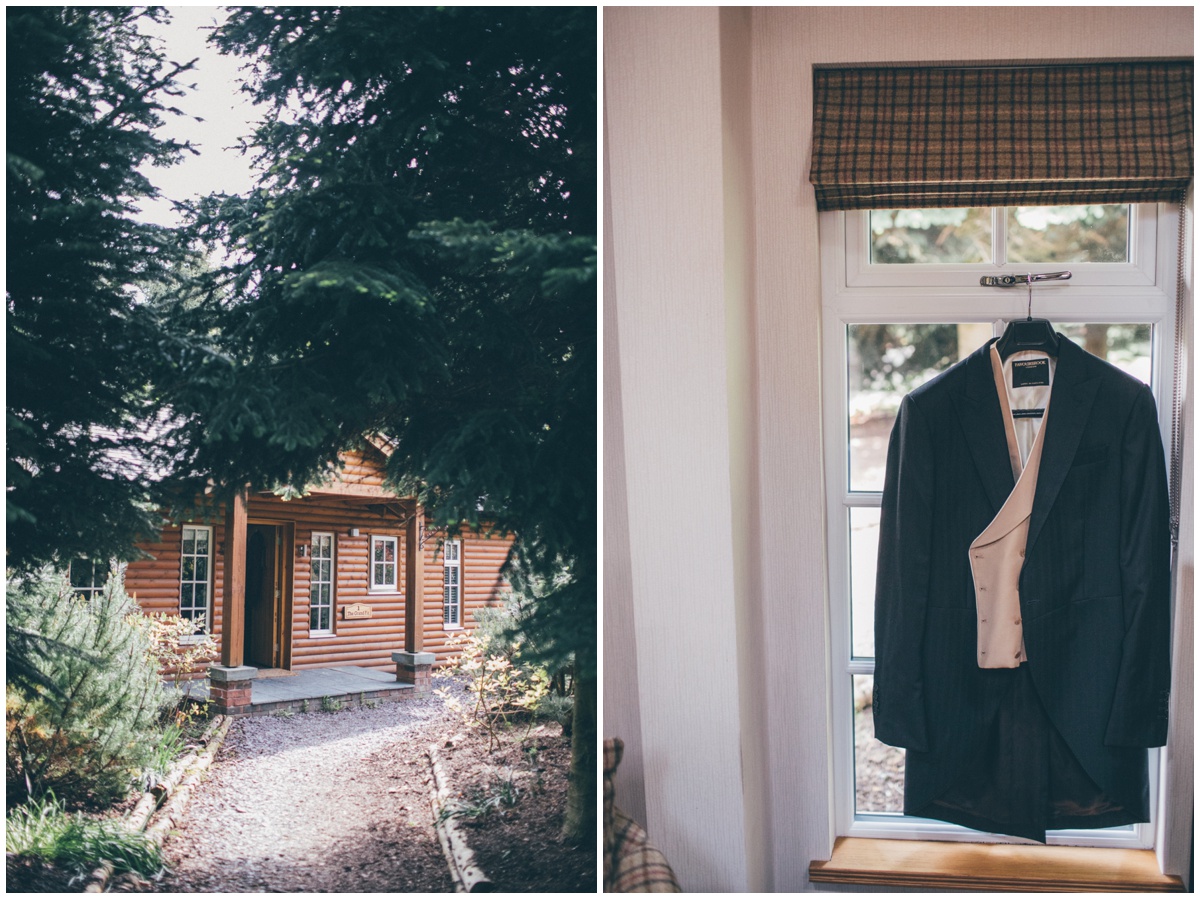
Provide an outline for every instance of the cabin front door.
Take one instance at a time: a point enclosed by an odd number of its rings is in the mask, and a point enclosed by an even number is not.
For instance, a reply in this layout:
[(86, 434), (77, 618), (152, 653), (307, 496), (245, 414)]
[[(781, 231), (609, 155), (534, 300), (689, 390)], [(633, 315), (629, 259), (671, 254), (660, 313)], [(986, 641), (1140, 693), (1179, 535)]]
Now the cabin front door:
[(289, 663), (285, 643), (285, 597), (288, 554), (285, 549), (283, 525), (251, 523), (247, 525), (245, 595), (245, 663), (262, 668), (287, 668)]

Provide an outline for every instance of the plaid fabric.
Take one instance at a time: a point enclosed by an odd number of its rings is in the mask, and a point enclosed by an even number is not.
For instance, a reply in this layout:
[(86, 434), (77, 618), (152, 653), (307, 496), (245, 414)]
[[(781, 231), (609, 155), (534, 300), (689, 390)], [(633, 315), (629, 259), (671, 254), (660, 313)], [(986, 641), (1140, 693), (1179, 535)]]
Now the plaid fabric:
[(1068, 66), (987, 68), (886, 68), (816, 69), (811, 177), (819, 209), (847, 209), (1150, 202), (1176, 200), (1186, 189), (1192, 174), (1193, 136), (1193, 63), (1189, 61)]
[(615, 789), (612, 779), (619, 764), (623, 750), (622, 740), (606, 739), (604, 748), (604, 892), (681, 892), (672, 870), (663, 855), (650, 844), (645, 830), (614, 805)]

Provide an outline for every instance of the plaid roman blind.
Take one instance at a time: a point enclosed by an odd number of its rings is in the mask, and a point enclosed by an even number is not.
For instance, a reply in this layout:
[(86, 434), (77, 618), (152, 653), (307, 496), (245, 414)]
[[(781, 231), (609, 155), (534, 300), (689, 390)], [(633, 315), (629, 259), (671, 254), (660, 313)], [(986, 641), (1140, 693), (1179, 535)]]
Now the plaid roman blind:
[(1191, 181), (1193, 145), (1193, 63), (1189, 61), (1061, 66), (964, 68), (890, 67), (816, 69), (811, 176), (819, 209), (848, 209), (1151, 202), (1177, 199)]

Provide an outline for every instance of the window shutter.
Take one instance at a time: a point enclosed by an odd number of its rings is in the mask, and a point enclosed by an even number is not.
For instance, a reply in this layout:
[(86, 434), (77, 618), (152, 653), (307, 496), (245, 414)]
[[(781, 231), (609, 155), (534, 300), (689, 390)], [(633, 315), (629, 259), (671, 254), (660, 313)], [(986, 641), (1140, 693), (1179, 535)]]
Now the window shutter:
[(1193, 135), (1193, 63), (1189, 61), (1167, 62), (976, 68), (881, 67), (816, 69), (814, 75), (813, 143), (810, 176), (819, 210), (1150, 202), (1175, 200), (1185, 192), (1192, 175)]

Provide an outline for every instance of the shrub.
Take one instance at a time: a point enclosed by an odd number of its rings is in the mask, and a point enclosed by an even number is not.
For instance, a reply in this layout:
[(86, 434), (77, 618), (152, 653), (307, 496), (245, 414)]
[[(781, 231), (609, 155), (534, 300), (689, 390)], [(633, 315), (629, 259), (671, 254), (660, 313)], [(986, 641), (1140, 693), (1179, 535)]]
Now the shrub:
[(121, 819), (93, 820), (78, 814), (70, 815), (51, 793), (43, 800), (33, 800), (8, 814), (6, 824), (6, 852), (21, 857), (42, 859), (79, 876), (89, 873), (103, 860), (113, 862), (115, 874), (132, 870), (146, 877), (156, 873), (163, 867), (160, 849), (144, 832), (134, 832), (125, 827)]
[(8, 621), (68, 648), (38, 660), (41, 675), (58, 687), (57, 692), (42, 688), (8, 688), (6, 698), (6, 767), (9, 804), (54, 793), (68, 803), (108, 803), (123, 797), (160, 742), (158, 722), (167, 700), (145, 620), (124, 590), (120, 573), (110, 578), (104, 590), (88, 600), (74, 594), (65, 576), (46, 569), (28, 576), (8, 578)]
[(472, 700), (468, 706), (443, 687), (437, 691), (473, 725), (485, 727), (489, 735), (489, 748), (497, 743), (497, 731), (516, 720), (532, 721), (538, 717), (554, 719), (565, 725), (570, 721), (573, 698), (555, 692), (555, 683), (565, 683), (565, 676), (553, 677), (541, 663), (532, 661), (525, 638), (521, 632), (522, 597), (515, 593), (507, 597), (503, 606), (480, 609), (475, 612), (476, 628), (471, 632), (458, 635), (449, 642), (459, 653), (442, 672), (448, 675), (465, 675)]

